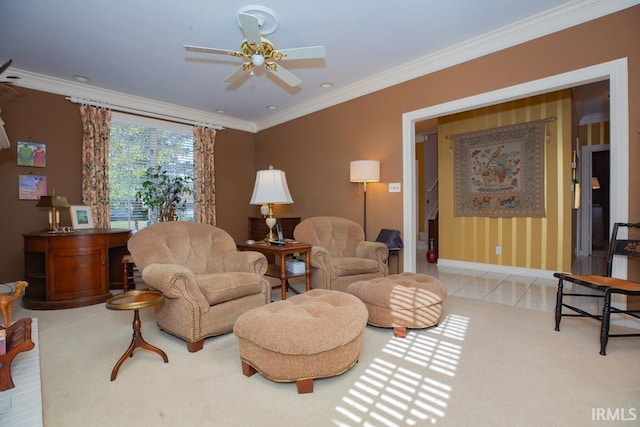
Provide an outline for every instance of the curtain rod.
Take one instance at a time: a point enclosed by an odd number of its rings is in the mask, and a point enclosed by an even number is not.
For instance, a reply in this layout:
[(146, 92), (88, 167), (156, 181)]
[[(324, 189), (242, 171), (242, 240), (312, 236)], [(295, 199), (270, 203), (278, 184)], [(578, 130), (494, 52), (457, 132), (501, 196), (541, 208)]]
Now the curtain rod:
[[(548, 123), (549, 122), (553, 122), (557, 120), (557, 118), (556, 116), (552, 116), (544, 119), (540, 119)], [(448, 139), (452, 139), (453, 137), (453, 135), (445, 135), (445, 138)], [(527, 122), (520, 122), (523, 123), (529, 123)]]
[(102, 102), (93, 101), (76, 97), (66, 97), (65, 99), (73, 103), (82, 104), (98, 107), (102, 107), (111, 109), (115, 111), (134, 114), (143, 116), (153, 118), (184, 124), (196, 126), (202, 126), (219, 130), (224, 130), (224, 127), (218, 125), (180, 118), (178, 117), (155, 113), (147, 111), (131, 108), (114, 105)]

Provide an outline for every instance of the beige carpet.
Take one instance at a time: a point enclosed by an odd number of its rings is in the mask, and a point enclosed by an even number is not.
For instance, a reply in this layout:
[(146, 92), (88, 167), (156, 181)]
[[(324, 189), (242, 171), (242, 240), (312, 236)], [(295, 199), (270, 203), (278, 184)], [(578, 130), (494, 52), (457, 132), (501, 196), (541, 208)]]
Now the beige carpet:
[[(633, 413), (640, 417), (640, 339), (611, 339), (606, 357), (599, 356), (598, 327), (586, 319), (564, 319), (561, 332), (553, 331), (553, 314), (457, 297), (448, 297), (441, 323), (437, 328), (410, 332), (406, 339), (393, 338), (390, 330), (367, 327), (359, 364), (339, 377), (316, 381), (314, 394), (298, 395), (294, 383), (273, 383), (257, 374), (249, 378), (242, 375), (235, 335), (231, 334), (207, 340), (202, 351), (190, 354), (182, 341), (158, 330), (152, 309), (141, 310), (143, 337), (166, 352), (170, 361), (166, 365), (157, 354), (139, 349), (121, 367), (115, 382), (109, 380), (113, 366), (131, 341), (133, 313), (108, 310), (102, 305), (67, 310), (31, 311), (16, 306), (14, 317), (39, 317), (44, 426), (312, 426), (529, 426), (579, 426), (604, 424), (591, 421), (601, 407), (620, 419)], [(626, 420), (620, 425), (635, 425)]]

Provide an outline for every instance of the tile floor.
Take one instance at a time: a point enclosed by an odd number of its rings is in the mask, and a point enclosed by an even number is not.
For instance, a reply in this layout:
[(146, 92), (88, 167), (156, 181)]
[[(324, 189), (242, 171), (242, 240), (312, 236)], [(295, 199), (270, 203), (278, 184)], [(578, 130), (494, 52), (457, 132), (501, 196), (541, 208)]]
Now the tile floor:
[[(457, 268), (442, 267), (426, 262), (426, 252), (418, 250), (416, 269), (417, 273), (428, 274), (438, 278), (447, 287), (449, 294), (464, 297), (482, 300), (489, 302), (512, 305), (517, 307), (550, 312), (554, 312), (556, 303), (557, 279), (547, 279)], [(602, 251), (591, 256), (577, 258), (572, 270), (575, 274), (593, 274), (604, 275), (606, 271), (606, 251)], [(581, 308), (590, 312), (598, 312), (603, 310), (599, 299), (591, 298), (564, 296), (564, 302)], [(574, 291), (586, 294), (596, 292), (577, 285)], [(570, 290), (572, 285), (565, 283), (565, 292)]]
[(518, 307), (550, 312), (554, 312), (557, 286), (557, 280), (513, 275), (499, 273), (448, 267), (439, 267), (435, 264), (427, 263), (425, 258), (419, 252), (417, 258), (416, 272), (436, 277), (447, 287), (449, 295), (453, 295), (496, 303), (512, 305)]
[[(448, 294), (495, 303), (506, 304), (518, 307), (549, 312), (554, 312), (556, 303), (557, 279), (546, 279), (450, 267), (439, 267), (426, 261), (425, 250), (418, 250), (416, 272), (422, 274), (427, 274), (438, 278), (447, 288)], [(606, 267), (606, 259), (598, 256), (577, 260), (573, 270), (575, 273), (590, 274), (604, 274)], [(597, 299), (587, 298), (565, 297), (565, 301), (586, 310), (601, 311)], [(290, 284), (300, 291), (304, 291), (304, 284), (296, 278), (291, 280)], [(279, 287), (272, 290), (272, 297), (274, 301), (280, 299), (280, 291)], [(398, 260), (393, 260), (390, 274), (395, 274), (394, 263)], [(590, 291), (583, 287), (579, 287), (580, 292), (586, 293)], [(277, 285), (279, 281), (275, 280), (272, 285)], [(565, 289), (572, 285), (565, 285)]]

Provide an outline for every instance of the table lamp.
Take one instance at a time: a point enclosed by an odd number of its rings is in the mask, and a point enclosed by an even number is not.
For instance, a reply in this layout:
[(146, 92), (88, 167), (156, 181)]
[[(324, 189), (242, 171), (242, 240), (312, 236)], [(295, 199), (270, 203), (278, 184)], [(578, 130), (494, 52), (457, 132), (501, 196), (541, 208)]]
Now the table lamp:
[(358, 160), (350, 162), (350, 181), (353, 182), (363, 183), (364, 187), (364, 217), (363, 226), (365, 241), (366, 239), (366, 198), (367, 182), (380, 182), (380, 162), (373, 160)]
[(41, 196), (36, 205), (36, 207), (45, 207), (49, 208), (48, 222), (49, 224), (49, 231), (58, 231), (60, 224), (60, 215), (59, 208), (67, 208), (70, 206), (65, 196), (59, 196), (55, 194), (55, 188), (51, 196)]
[(273, 214), (273, 204), (289, 204), (293, 203), (287, 184), (285, 172), (281, 170), (275, 170), (271, 165), (268, 170), (261, 170), (257, 171), (255, 184), (250, 204), (257, 205), (266, 205), (267, 208), (260, 207), (262, 213), (266, 212), (266, 217), (265, 221), (269, 231), (266, 240), (277, 240), (272, 230), (276, 223), (276, 219)]

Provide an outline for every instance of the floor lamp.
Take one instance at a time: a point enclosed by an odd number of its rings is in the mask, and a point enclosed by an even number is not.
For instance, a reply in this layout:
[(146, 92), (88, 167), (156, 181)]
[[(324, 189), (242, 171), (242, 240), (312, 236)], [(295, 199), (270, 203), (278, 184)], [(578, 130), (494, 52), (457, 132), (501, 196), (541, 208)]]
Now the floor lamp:
[(350, 181), (353, 182), (363, 183), (364, 203), (364, 217), (363, 226), (365, 241), (366, 239), (366, 202), (367, 182), (380, 182), (380, 165), (379, 161), (369, 160), (350, 161)]
[(281, 170), (274, 170), (272, 165), (268, 170), (261, 170), (257, 171), (254, 189), (251, 199), (250, 204), (266, 206), (266, 210), (261, 207), (261, 213), (266, 216), (265, 222), (269, 229), (269, 233), (266, 238), (267, 241), (277, 240), (273, 232), (273, 228), (276, 223), (276, 219), (273, 214), (273, 204), (289, 204), (293, 203), (287, 184), (285, 172)]

